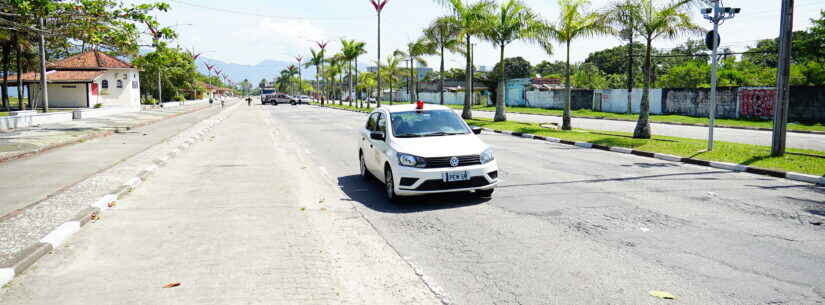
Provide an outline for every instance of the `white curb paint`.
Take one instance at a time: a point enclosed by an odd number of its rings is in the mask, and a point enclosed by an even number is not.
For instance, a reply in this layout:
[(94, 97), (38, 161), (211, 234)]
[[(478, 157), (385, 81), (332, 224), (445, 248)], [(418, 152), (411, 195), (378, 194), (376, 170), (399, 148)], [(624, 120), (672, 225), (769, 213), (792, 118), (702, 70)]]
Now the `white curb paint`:
[(113, 202), (117, 200), (117, 196), (109, 194), (104, 196), (96, 202), (90, 206), (99, 208), (102, 210), (108, 209), (109, 207), (109, 203)]
[(584, 142), (575, 142), (575, 146), (586, 148), (592, 148), (592, 143)]
[(737, 164), (728, 163), (722, 162), (710, 162), (710, 166), (716, 168), (724, 169), (733, 171), (737, 171), (741, 172), (746, 171), (747, 167), (748, 166)]
[(557, 143), (561, 142), (560, 141), (560, 139), (551, 137), (546, 137), (546, 141)]
[(533, 139), (535, 136), (532, 134), (522, 134), (522, 137), (525, 138)]
[(512, 132), (510, 131), (502, 131), (503, 134), (512, 135)]
[(80, 222), (76, 221), (72, 221), (64, 223), (40, 240), (40, 242), (47, 243), (51, 244), (53, 248), (57, 248), (69, 237), (73, 234), (79, 231), (80, 227)]
[(151, 173), (154, 172), (160, 168), (156, 165), (152, 165), (148, 167), (144, 170)]
[(825, 182), (825, 178), (818, 176), (804, 174), (791, 172), (787, 172), (786, 174), (786, 178), (788, 179), (805, 182), (816, 184)]
[(142, 181), (139, 177), (134, 177), (125, 183), (124, 185), (133, 188), (137, 187)]
[(658, 159), (669, 161), (677, 162), (681, 162), (682, 158), (677, 156), (668, 154), (664, 154), (654, 153), (654, 157)]
[(15, 274), (15, 272), (13, 268), (0, 268), (0, 287), (1, 287), (8, 283), (14, 278)]
[(632, 149), (627, 148), (623, 147), (610, 147), (610, 151), (617, 152), (621, 153), (630, 154), (632, 153)]

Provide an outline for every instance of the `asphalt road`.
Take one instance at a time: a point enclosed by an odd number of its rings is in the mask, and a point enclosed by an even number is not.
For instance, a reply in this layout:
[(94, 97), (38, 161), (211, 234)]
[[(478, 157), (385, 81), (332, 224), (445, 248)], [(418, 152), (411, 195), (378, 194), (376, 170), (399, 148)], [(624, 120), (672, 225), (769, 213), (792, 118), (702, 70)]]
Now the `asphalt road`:
[[(355, 129), (364, 124), (365, 114), (307, 106), (243, 107), (220, 127), (214, 141), (200, 143), (162, 170), (97, 223), (84, 227), (66, 246), (43, 258), (35, 267), (0, 291), (1, 304), (36, 304), (58, 299), (67, 304), (100, 303), (190, 304), (232, 303), (277, 304), (398, 303), (409, 304), (432, 303), (435, 297), (448, 304), (825, 304), (825, 188), (784, 180), (487, 133), (481, 138), (493, 146), (503, 181), (491, 200), (471, 199), (461, 195), (430, 196), (400, 205), (387, 202), (378, 181), (364, 182), (358, 176)], [(660, 300), (648, 294), (653, 289), (676, 294), (678, 300)], [(161, 289), (163, 283), (181, 281), (179, 288)]]
[[(772, 131), (723, 128), (716, 127), (714, 131), (714, 137), (716, 141), (750, 144), (768, 146), (772, 145)], [(662, 124), (652, 123), (651, 128), (654, 135), (700, 139), (708, 139), (708, 127)], [(574, 128), (626, 132), (632, 133), (635, 129), (636, 122), (581, 118), (572, 118), (572, 124)], [(787, 147), (814, 150), (825, 151), (825, 135), (788, 132), (787, 137)], [(539, 123), (550, 122), (561, 124), (561, 117), (512, 113), (507, 113), (508, 120)], [(473, 111), (474, 116), (486, 118), (492, 118), (495, 113), (483, 111)]]

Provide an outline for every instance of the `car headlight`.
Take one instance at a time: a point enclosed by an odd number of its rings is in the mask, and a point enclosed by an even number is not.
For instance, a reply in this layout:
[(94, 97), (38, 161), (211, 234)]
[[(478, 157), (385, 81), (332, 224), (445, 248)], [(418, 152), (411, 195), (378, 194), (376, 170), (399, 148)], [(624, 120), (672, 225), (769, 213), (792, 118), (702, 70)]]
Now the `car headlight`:
[(493, 153), (491, 148), (489, 148), (485, 150), (485, 151), (481, 153), (480, 158), (480, 162), (483, 164), (487, 163), (493, 160), (494, 160)]
[(426, 167), (426, 161), (424, 158), (408, 154), (402, 153), (398, 153), (399, 165), (403, 166), (412, 167), (417, 167), (421, 168)]

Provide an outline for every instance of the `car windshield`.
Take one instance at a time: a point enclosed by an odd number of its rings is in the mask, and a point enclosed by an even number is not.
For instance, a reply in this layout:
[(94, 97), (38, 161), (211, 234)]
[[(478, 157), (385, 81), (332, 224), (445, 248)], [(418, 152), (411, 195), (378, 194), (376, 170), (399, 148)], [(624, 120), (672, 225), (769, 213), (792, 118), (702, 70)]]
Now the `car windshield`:
[(466, 134), (470, 132), (462, 121), (453, 111), (447, 110), (434, 110), (420, 112), (416, 111), (412, 111), (391, 113), (391, 119), (392, 129), (394, 136), (399, 138), (453, 135)]

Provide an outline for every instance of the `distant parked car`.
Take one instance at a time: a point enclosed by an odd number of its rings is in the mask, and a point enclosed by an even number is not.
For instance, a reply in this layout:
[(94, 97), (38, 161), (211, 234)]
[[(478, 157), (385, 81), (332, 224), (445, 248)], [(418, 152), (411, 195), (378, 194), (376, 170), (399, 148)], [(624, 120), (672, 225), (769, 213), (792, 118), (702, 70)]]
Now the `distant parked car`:
[(313, 99), (309, 96), (305, 95), (301, 95), (296, 97), (298, 103), (303, 104), (309, 104), (312, 100)]

